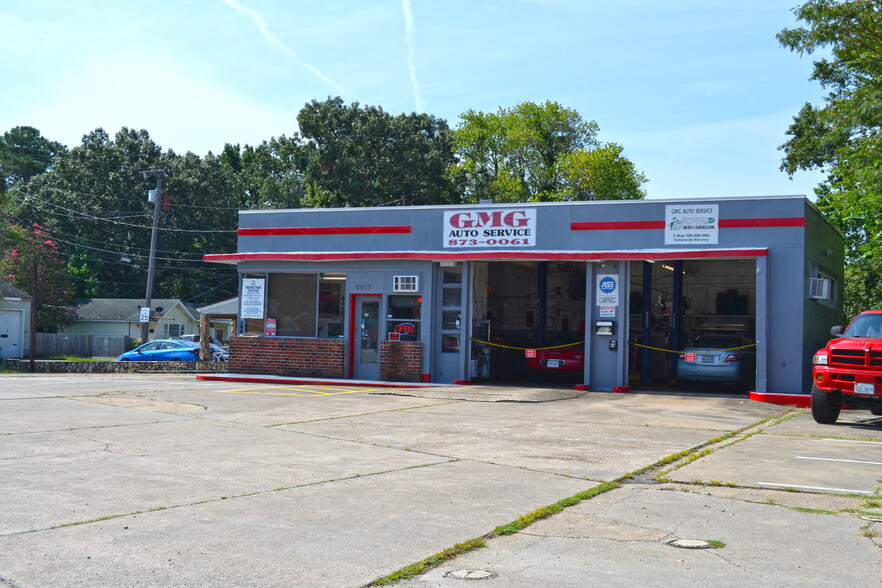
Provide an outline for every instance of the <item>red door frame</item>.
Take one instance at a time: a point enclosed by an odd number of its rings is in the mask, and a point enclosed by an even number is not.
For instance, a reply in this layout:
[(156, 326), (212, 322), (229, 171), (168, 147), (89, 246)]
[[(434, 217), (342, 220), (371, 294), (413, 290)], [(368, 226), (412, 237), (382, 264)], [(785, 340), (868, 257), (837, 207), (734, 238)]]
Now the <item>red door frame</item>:
[[(373, 297), (382, 298), (382, 294), (370, 294), (350, 294), (349, 323), (349, 334), (348, 367), (348, 379), (354, 378), (354, 352), (356, 340), (356, 301), (357, 297)], [(378, 334), (378, 344), (379, 342), (379, 332)]]

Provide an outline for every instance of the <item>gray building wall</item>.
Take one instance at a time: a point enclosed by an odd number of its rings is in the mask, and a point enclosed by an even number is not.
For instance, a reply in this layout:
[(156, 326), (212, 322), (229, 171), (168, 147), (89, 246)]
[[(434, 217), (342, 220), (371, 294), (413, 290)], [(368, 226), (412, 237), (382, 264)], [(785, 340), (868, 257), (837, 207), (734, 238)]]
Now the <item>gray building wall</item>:
[[(384, 294), (390, 294), (392, 273), (420, 272), (424, 308), (422, 333), (424, 372), (430, 374), (435, 316), (436, 268), (439, 260), (573, 259), (595, 264), (605, 260), (710, 258), (741, 255), (756, 258), (757, 392), (798, 393), (808, 390), (811, 354), (826, 341), (830, 326), (841, 321), (841, 301), (821, 304), (807, 297), (812, 262), (822, 266), (838, 280), (838, 292), (842, 290), (843, 238), (804, 196), (773, 197), (481, 205), (467, 206), (251, 211), (240, 211), (240, 234), (237, 254), (206, 256), (211, 261), (238, 263), (240, 272), (359, 272), (359, 276), (373, 273)], [(526, 209), (536, 209), (535, 245), (524, 247), (445, 247), (444, 213), (450, 211)], [(719, 205), (718, 244), (666, 244), (664, 225), (666, 208), (675, 205), (711, 205)], [(624, 295), (617, 313), (619, 351), (627, 349), (627, 302)], [(597, 357), (596, 342), (589, 337), (586, 350), (606, 387), (608, 363)], [(586, 320), (596, 314), (593, 297), (595, 268), (592, 264), (588, 272)], [(574, 231), (572, 223), (609, 223), (607, 228)], [(620, 361), (614, 364), (614, 378), (622, 385), (626, 375)], [(247, 234), (254, 230), (264, 233), (281, 232), (294, 228), (294, 234)], [(624, 270), (622, 293), (631, 291)]]

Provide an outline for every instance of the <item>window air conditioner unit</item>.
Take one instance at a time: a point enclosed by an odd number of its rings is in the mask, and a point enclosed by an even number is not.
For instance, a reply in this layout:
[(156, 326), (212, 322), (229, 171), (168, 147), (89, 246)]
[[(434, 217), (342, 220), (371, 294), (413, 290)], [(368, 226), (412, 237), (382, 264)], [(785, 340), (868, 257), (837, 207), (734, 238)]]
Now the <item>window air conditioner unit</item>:
[(419, 291), (419, 279), (417, 275), (395, 275), (393, 278), (393, 292), (412, 292), (414, 293)]
[(830, 300), (830, 288), (831, 282), (829, 279), (815, 278), (811, 278), (809, 298), (815, 299)]

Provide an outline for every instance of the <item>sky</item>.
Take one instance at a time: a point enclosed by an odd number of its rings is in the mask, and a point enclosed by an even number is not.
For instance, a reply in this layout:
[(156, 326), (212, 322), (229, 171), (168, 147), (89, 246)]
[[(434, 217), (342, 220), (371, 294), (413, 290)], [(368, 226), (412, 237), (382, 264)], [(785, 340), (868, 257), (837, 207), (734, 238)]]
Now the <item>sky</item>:
[(163, 149), (200, 154), (220, 152), (225, 144), (253, 145), (297, 131), (297, 114), (306, 103), (340, 95), (346, 103), (380, 106), (391, 114), (425, 112), (446, 119), (453, 129), (467, 110), (491, 112), (527, 101), (561, 103), (600, 125), (599, 140), (622, 145), (624, 153), (649, 180), (645, 187), (649, 199), (812, 194), (822, 175), (816, 172), (798, 172), (791, 180), (779, 168), (787, 127), (805, 102), (820, 103), (825, 92), (811, 78), (812, 56), (801, 57), (778, 45), (775, 34), (797, 24), (792, 11), (798, 0), (357, 0), (155, 0), (148, 2), (129, 0), (0, 0), (0, 133), (20, 125), (34, 126), (48, 139), (73, 147), (98, 126), (112, 135), (122, 127), (145, 129)]

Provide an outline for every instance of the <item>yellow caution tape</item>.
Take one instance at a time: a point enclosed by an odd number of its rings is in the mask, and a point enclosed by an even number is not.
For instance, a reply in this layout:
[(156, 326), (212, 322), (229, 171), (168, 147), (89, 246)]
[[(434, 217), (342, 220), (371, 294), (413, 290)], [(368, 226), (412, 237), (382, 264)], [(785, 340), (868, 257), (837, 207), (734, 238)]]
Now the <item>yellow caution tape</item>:
[[(546, 347), (520, 347), (498, 344), (473, 338), (472, 342), (483, 344), (494, 347), (523, 351), (530, 350), (542, 351), (543, 350), (551, 350), (575, 346), (583, 344), (581, 341), (562, 345)], [(681, 350), (673, 350), (647, 346), (629, 341), (632, 346), (639, 347), (664, 352), (681, 354)], [(717, 351), (731, 351), (755, 347), (756, 344), (727, 349), (722, 349)]]
[[(647, 349), (677, 354), (684, 353), (680, 350), (673, 350), (647, 346), (633, 342), (629, 341), (630, 344), (636, 347), (646, 348)], [(726, 351), (731, 351), (749, 348), (757, 346), (755, 344), (751, 344), (749, 345), (733, 348), (716, 350), (721, 352)], [(713, 352), (699, 352), (697, 353), (705, 355)]]
[(538, 347), (518, 347), (499, 344), (494, 343), (477, 339), (473, 339), (473, 342), (501, 348), (524, 351), (529, 350), (547, 350), (556, 349), (574, 346), (583, 344), (583, 342), (578, 342), (556, 346), (536, 348)]

